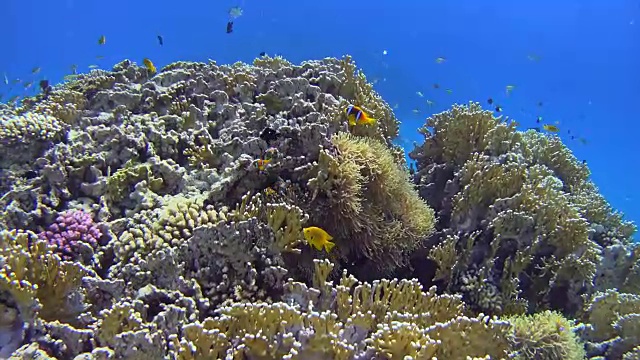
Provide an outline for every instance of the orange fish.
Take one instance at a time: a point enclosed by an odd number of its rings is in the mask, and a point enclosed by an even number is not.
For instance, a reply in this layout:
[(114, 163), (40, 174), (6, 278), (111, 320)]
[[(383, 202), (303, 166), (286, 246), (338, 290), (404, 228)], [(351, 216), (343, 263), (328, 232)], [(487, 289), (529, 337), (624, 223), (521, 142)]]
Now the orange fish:
[(364, 110), (362, 110), (359, 106), (353, 105), (349, 105), (345, 110), (349, 123), (349, 124), (353, 126), (357, 124), (360, 125), (369, 125), (375, 123), (375, 119), (369, 117)]
[(266, 167), (271, 161), (271, 159), (258, 159), (256, 162), (256, 166), (260, 171), (264, 171)]

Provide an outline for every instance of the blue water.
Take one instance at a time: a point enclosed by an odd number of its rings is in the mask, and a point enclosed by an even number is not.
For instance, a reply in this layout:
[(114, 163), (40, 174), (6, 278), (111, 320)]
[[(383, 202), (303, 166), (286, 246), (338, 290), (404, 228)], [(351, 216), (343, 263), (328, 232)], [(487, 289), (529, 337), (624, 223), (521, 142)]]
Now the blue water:
[[(210, 58), (222, 63), (241, 61), (249, 62), (261, 52), (280, 54), (294, 62), (350, 53), (372, 81), (377, 78), (376, 88), (393, 107), (397, 104), (396, 114), (402, 122), (402, 142), (406, 144), (421, 139), (415, 131), (429, 114), (447, 109), (455, 102), (479, 101), (485, 105), (489, 97), (503, 107), (503, 114), (516, 119), (525, 128), (536, 126), (535, 118), (540, 115), (547, 121), (559, 123), (563, 138), (578, 158), (588, 161), (593, 179), (613, 206), (625, 213), (628, 219), (640, 224), (640, 153), (637, 140), (640, 132), (640, 2), (627, 0), (503, 1), (454, 0), (428, 1), (281, 1), (149, 1), (5, 0), (0, 3), (4, 31), (0, 41), (0, 70), (10, 78), (33, 79), (37, 89), (37, 81), (45, 77), (54, 82), (61, 81), (75, 63), (83, 73), (93, 63), (108, 68), (126, 57), (140, 63), (145, 56), (151, 58), (158, 68), (175, 60), (206, 61)], [(245, 13), (236, 20), (233, 34), (224, 33), (231, 6), (241, 6)], [(3, 83), (0, 88), (4, 102), (12, 95), (25, 93), (22, 89), (9, 91)], [(97, 39), (104, 34), (107, 44), (99, 47)], [(505, 90), (507, 84), (516, 86), (509, 97)], [(33, 67), (42, 67), (41, 74), (31, 75)], [(158, 44), (157, 35), (163, 35), (164, 47)], [(447, 58), (443, 64), (436, 64), (436, 57)], [(430, 110), (426, 103), (427, 98), (435, 103)], [(539, 56), (539, 61), (529, 60), (528, 55)], [(578, 137), (584, 137), (589, 144), (578, 142)], [(433, 83), (441, 84), (441, 89), (433, 89)]]

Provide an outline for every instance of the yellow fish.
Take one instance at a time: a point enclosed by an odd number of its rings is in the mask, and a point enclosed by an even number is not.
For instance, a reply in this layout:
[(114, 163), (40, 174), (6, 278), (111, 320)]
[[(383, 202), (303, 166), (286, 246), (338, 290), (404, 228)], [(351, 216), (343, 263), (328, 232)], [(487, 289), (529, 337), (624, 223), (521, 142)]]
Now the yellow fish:
[(559, 132), (559, 128), (557, 126), (548, 124), (544, 124), (546, 125), (543, 125), (543, 129), (547, 131), (555, 133)]
[(100, 45), (105, 45), (106, 43), (106, 39), (105, 35), (103, 35), (99, 38), (98, 43)]
[(325, 251), (329, 252), (336, 244), (330, 241), (334, 238), (324, 230), (318, 227), (307, 227), (303, 229), (303, 233), (305, 238), (309, 244), (314, 247), (318, 250), (320, 250), (324, 247)]
[(144, 58), (143, 61), (144, 64), (151, 74), (155, 74), (157, 71), (156, 67), (155, 66), (151, 60), (147, 58)]
[(366, 112), (358, 106), (354, 105), (348, 105), (346, 109), (345, 108), (345, 113), (349, 122), (349, 124), (353, 126), (357, 124), (360, 125), (369, 125), (375, 123), (376, 119), (370, 118)]
[(435, 59), (435, 62), (439, 64), (441, 64), (445, 62), (446, 60), (447, 59), (443, 57), (439, 57)]

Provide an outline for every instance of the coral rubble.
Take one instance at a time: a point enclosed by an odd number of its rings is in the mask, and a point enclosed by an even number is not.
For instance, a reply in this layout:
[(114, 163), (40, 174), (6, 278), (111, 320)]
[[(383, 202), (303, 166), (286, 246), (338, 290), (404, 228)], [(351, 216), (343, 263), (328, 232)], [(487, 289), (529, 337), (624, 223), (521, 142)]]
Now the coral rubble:
[[(557, 137), (519, 130), (472, 102), (432, 116), (420, 130), (426, 140), (409, 154), (417, 163), (417, 171), (410, 177), (402, 149), (393, 144), (400, 122), (349, 56), (292, 64), (282, 58), (264, 56), (252, 64), (172, 63), (154, 74), (126, 59), (109, 71), (95, 70), (12, 107), (0, 106), (0, 358), (109, 359), (403, 359), (409, 357), (419, 359), (578, 359), (586, 356), (631, 359), (639, 354), (640, 249), (630, 241), (635, 228), (612, 209), (590, 180), (587, 166), (577, 161)], [(319, 226), (334, 236), (335, 249), (321, 252), (305, 243), (303, 228)], [(356, 103), (377, 120), (373, 125), (349, 124), (343, 109)]]

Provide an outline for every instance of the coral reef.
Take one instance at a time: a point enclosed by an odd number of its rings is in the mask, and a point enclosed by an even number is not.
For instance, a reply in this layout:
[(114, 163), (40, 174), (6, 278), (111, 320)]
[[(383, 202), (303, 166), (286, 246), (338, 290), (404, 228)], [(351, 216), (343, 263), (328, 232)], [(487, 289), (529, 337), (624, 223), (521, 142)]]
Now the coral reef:
[(64, 260), (72, 260), (80, 258), (91, 258), (99, 243), (102, 233), (98, 226), (94, 222), (91, 214), (81, 210), (71, 210), (62, 213), (46, 230), (38, 234), (41, 239), (45, 240), (59, 252)]
[(584, 307), (584, 295), (593, 294), (595, 278), (602, 261), (603, 246), (611, 244), (594, 235), (594, 228), (624, 230), (615, 242), (630, 245), (631, 226), (614, 215), (588, 178), (589, 172), (556, 137), (531, 131), (522, 133), (516, 130), (514, 122), (506, 123), (494, 118), (491, 112), (482, 110), (478, 104), (471, 103), (467, 106), (456, 105), (450, 110), (430, 118), (421, 130), (426, 141), (409, 155), (417, 161), (416, 181), (421, 196), (436, 210), (439, 220), (436, 234), (427, 242), (431, 248), (427, 255), (439, 268), (432, 279), (445, 289), (459, 293), (478, 310), (493, 314), (515, 314), (550, 309), (560, 310), (570, 315), (577, 315)]
[[(94, 70), (24, 101), (17, 107), (0, 105), (0, 358), (105, 359), (327, 359), (508, 359), (577, 359), (585, 356), (628, 359), (638, 355), (638, 298), (640, 291), (640, 248), (630, 243), (635, 227), (613, 210), (590, 181), (588, 168), (577, 160), (557, 137), (521, 131), (473, 103), (431, 116), (421, 131), (426, 140), (410, 153), (418, 168), (411, 177), (401, 148), (394, 145), (400, 122), (349, 56), (293, 64), (280, 57), (262, 56), (252, 64), (172, 63), (153, 74), (127, 59), (108, 70)], [(317, 225), (332, 235), (336, 246), (329, 252), (316, 250), (305, 242), (304, 228)], [(358, 105), (377, 121), (370, 125), (350, 125), (344, 111), (349, 104)]]

